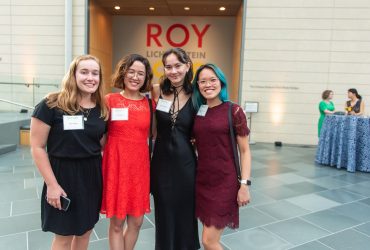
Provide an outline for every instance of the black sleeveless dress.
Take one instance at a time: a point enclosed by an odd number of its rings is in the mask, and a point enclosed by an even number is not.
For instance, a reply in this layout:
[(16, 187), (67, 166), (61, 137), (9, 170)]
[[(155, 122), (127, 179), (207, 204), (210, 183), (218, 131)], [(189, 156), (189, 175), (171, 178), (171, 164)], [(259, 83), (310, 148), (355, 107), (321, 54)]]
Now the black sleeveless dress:
[(197, 220), (195, 216), (195, 185), (196, 157), (190, 141), (195, 112), (190, 98), (177, 115), (175, 123), (172, 123), (170, 113), (163, 112), (158, 110), (156, 111), (157, 129), (157, 136), (155, 144), (151, 166), (151, 191), (154, 197), (155, 213), (156, 237), (155, 250), (192, 250), (200, 248), (199, 241)]

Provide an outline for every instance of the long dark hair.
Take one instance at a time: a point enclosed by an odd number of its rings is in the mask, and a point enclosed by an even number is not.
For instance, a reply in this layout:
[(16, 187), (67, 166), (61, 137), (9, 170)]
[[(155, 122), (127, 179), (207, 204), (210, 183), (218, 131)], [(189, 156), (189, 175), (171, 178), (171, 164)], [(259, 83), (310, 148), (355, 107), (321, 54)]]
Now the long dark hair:
[[(170, 54), (174, 54), (181, 63), (189, 65), (189, 69), (185, 76), (184, 80), (183, 89), (186, 94), (191, 94), (192, 92), (193, 67), (192, 61), (188, 55), (183, 49), (179, 48), (173, 48), (166, 50), (162, 57), (162, 62), (165, 67), (166, 59)], [(164, 75), (163, 75), (160, 80), (160, 84), (162, 92), (166, 95), (172, 94), (173, 92), (172, 88), (170, 87), (172, 86), (170, 80)]]
[(350, 92), (354, 94), (355, 94), (358, 99), (362, 99), (362, 96), (358, 94), (358, 91), (354, 88), (350, 88), (352, 89), (348, 89), (348, 92)]

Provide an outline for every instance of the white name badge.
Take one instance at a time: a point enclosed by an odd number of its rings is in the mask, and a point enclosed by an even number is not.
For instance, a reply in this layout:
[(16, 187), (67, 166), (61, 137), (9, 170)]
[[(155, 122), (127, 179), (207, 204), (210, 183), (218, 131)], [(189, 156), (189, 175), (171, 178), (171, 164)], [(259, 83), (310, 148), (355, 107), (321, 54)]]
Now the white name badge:
[(80, 130), (84, 129), (83, 115), (76, 115), (72, 116), (68, 115), (63, 115), (63, 129), (66, 130)]
[(208, 105), (201, 105), (197, 113), (197, 116), (205, 116), (207, 112), (208, 108)]
[(156, 110), (162, 111), (168, 113), (171, 107), (172, 103), (172, 101), (165, 100), (163, 99), (159, 99), (158, 103), (157, 104)]
[(119, 121), (128, 120), (128, 108), (112, 108), (111, 111), (111, 116), (112, 114), (111, 120), (114, 121)]

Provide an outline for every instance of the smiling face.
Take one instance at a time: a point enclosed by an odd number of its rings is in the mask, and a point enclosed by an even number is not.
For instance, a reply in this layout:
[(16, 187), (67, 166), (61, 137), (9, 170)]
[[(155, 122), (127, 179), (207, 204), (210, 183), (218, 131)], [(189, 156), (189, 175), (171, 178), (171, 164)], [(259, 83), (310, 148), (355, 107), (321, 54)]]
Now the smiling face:
[(212, 100), (216, 98), (219, 98), (219, 96), (221, 89), (221, 82), (217, 76), (214, 71), (208, 68), (204, 68), (199, 74), (198, 78), (198, 82), (199, 90), (202, 96), (207, 100)]
[(125, 91), (138, 92), (140, 91), (140, 89), (144, 84), (145, 83), (146, 71), (145, 65), (141, 62), (139, 61), (135, 61), (128, 69), (125, 75), (124, 79)]
[(99, 86), (100, 82), (100, 69), (99, 65), (95, 60), (90, 59), (86, 60), (81, 60), (77, 66), (75, 76), (78, 89), (81, 94), (92, 94), (96, 92)]
[(164, 71), (165, 74), (172, 84), (179, 86), (179, 85), (183, 84), (185, 76), (189, 69), (189, 65), (187, 64), (182, 63), (174, 53), (172, 53), (167, 56), (165, 60)]

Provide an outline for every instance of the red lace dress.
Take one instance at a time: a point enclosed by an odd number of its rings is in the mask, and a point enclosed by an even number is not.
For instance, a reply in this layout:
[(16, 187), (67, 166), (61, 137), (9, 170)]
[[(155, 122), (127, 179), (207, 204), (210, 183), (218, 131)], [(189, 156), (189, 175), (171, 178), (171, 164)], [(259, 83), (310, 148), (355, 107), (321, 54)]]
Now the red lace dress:
[[(148, 101), (145, 97), (141, 100), (131, 100), (124, 97), (118, 93), (114, 93), (106, 96), (107, 103), (110, 110), (110, 117), (108, 123), (108, 128), (107, 141), (104, 149), (102, 166), (103, 170), (103, 195), (101, 213), (106, 214), (107, 218), (115, 217), (122, 219), (129, 215), (138, 217), (150, 212), (150, 205), (149, 196), (150, 188), (149, 177), (150, 173), (149, 162), (149, 158), (148, 139), (150, 123), (150, 110)], [(128, 120), (112, 121), (112, 108), (128, 108)]]
[[(196, 215), (202, 223), (208, 226), (214, 226), (218, 228), (223, 228), (227, 226), (231, 228), (238, 228), (239, 224), (239, 213), (237, 201), (237, 194), (239, 187), (234, 161), (229, 129), (228, 116), (229, 103), (226, 102), (212, 108), (208, 108), (207, 112), (205, 116), (196, 116), (193, 129), (198, 153), (198, 162), (196, 180)], [(233, 104), (232, 117), (234, 129), (235, 133), (240, 136), (245, 136), (249, 134), (249, 130), (247, 126), (246, 116), (240, 106)]]

